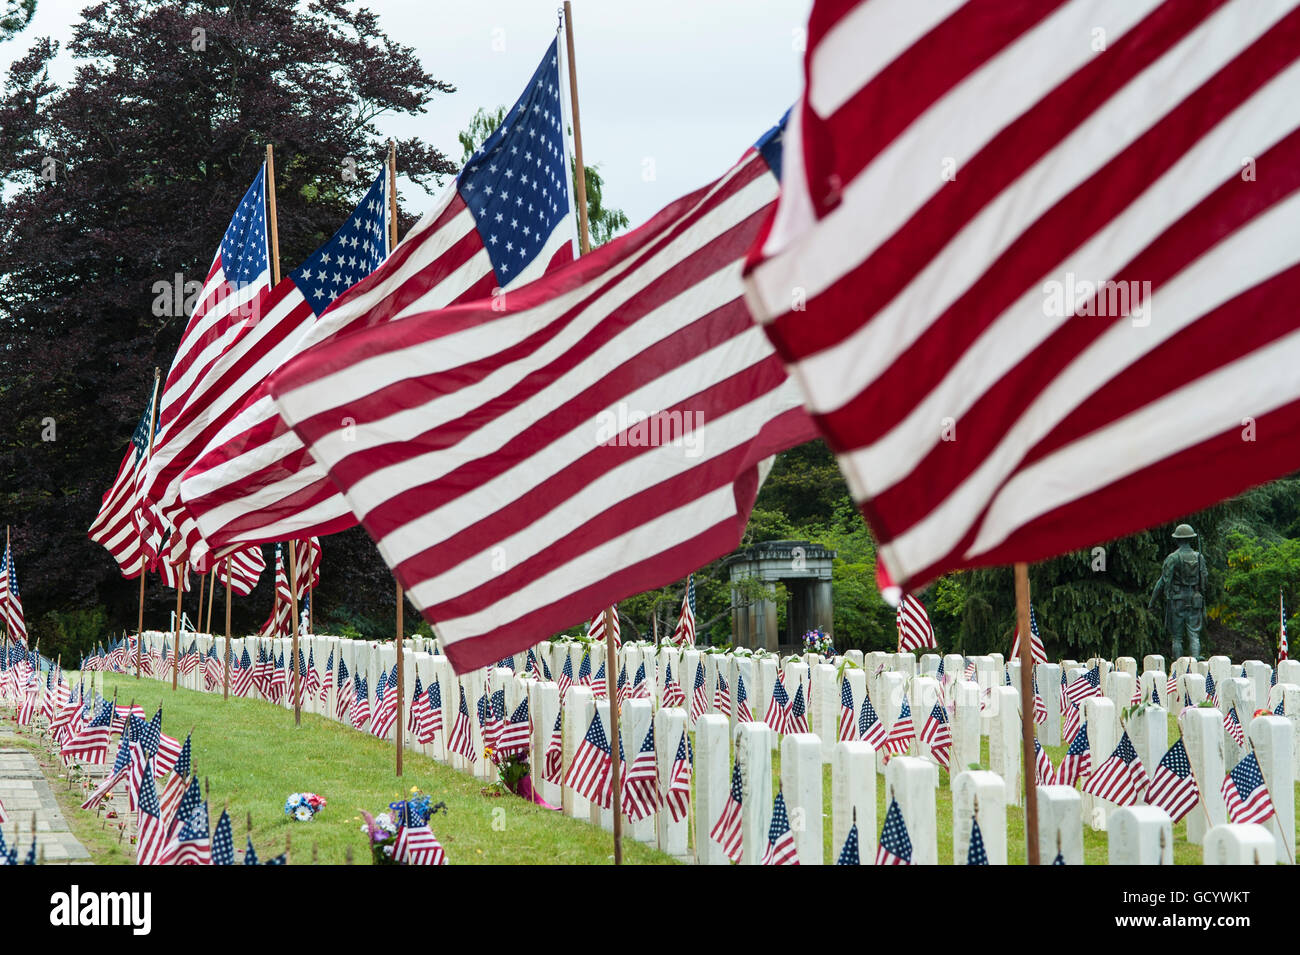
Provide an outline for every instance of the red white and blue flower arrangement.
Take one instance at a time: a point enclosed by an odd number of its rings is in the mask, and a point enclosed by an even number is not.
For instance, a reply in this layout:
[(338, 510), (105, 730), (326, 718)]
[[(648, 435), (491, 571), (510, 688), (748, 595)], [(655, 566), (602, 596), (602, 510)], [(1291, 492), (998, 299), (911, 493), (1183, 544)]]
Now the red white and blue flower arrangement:
[(292, 819), (299, 822), (308, 822), (327, 805), (325, 798), (315, 793), (306, 792), (292, 793), (286, 800), (283, 811)]

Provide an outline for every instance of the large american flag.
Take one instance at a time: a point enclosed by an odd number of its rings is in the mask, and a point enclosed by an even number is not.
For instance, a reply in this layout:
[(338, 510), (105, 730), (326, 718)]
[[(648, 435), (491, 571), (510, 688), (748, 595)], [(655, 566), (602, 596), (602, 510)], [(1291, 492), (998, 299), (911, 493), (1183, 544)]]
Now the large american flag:
[[(266, 210), (266, 166), (264, 162), (237, 208), (221, 240), (182, 337), (158, 398), (157, 431), (142, 481), (143, 515), (160, 536), (173, 528), (167, 479), (174, 475), (173, 465), (189, 448), (180, 431), (215, 397), (208, 392), (209, 376), (248, 328), (261, 327), (266, 295), (271, 286), (271, 268)], [(165, 561), (176, 565), (185, 555), (182, 535), (172, 533)], [(154, 537), (145, 541), (147, 555), (151, 562), (157, 554)]]
[(896, 625), (898, 636), (898, 652), (906, 652), (920, 649), (936, 647), (934, 631), (925, 608), (918, 598), (908, 592), (900, 600), (896, 615)]
[(1300, 282), (1300, 101), (1296, 100), (1300, 23), (1294, 0), (1174, 3), (1151, 0), (1016, 3), (817, 0), (808, 27), (805, 92), (790, 121), (788, 168), (779, 209), (756, 251), (749, 300), (799, 382), (878, 541), (886, 583), (911, 588), (953, 569), (1040, 559), (1129, 533), (1195, 510), (1300, 466), (1300, 379), (1293, 373), (1300, 319), (1293, 305)]
[(160, 381), (155, 380), (150, 400), (133, 433), (113, 483), (103, 496), (100, 508), (88, 532), (89, 538), (107, 549), (117, 563), (123, 576), (130, 579), (138, 576), (146, 565), (147, 559), (142, 539), (143, 535), (156, 533), (147, 523), (142, 512), (145, 469), (149, 447), (149, 432)]
[(3, 560), (0, 564), (0, 621), (7, 629), (8, 639), (25, 647), (27, 643), (27, 631), (14, 560), (10, 543), (7, 541)]
[[(344, 493), (413, 601), (433, 624), (457, 669), (486, 664), (584, 618), (588, 610), (663, 584), (737, 546), (757, 490), (762, 461), (815, 433), (792, 384), (741, 300), (740, 261), (776, 195), (780, 129), (773, 129), (721, 179), (670, 205), (644, 226), (509, 296), (509, 309), (487, 300), (381, 325), (304, 353), (271, 378), (277, 407)], [(355, 440), (344, 441), (337, 423), (343, 410), (356, 420)], [(495, 569), (492, 553), (511, 554), (510, 567)]]
[[(408, 234), (379, 269), (341, 296), (330, 311), (293, 344), (295, 354), (364, 327), (392, 322), (458, 302), (490, 298), (505, 305), (497, 290), (509, 291), (573, 259), (575, 230), (568, 180), (558, 46), (552, 43), (522, 94), (499, 127), (482, 145), (435, 207)], [(253, 392), (233, 420), (212, 441), (183, 479), (181, 497), (208, 543), (217, 548), (241, 541), (266, 541), (335, 532), (354, 525), (357, 518), (297, 435), (285, 429), (263, 384)]]

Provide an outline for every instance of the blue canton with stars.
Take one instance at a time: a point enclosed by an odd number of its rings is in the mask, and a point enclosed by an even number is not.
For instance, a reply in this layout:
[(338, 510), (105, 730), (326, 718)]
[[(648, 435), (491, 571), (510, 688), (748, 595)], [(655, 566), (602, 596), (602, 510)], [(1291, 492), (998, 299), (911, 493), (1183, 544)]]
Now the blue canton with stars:
[(388, 218), (387, 175), (386, 170), (381, 172), (350, 216), (329, 242), (319, 248), (291, 273), (291, 277), (316, 315), (320, 315), (345, 291), (366, 277), (381, 264), (389, 252), (388, 235)]
[(500, 286), (504, 287), (531, 263), (570, 208), (558, 57), (558, 41), (553, 41), (522, 95), (499, 126), (470, 159), (458, 177), (458, 192), (470, 210)]
[(222, 270), (227, 283), (235, 287), (254, 283), (269, 267), (265, 199), (265, 166), (264, 164), (241, 201), (220, 244)]

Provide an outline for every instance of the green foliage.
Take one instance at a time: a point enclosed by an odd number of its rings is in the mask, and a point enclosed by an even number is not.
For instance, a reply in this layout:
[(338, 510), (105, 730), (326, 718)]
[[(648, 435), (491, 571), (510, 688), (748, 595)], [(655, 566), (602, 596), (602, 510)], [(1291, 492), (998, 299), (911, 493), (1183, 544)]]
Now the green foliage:
[[(1248, 537), (1239, 531), (1233, 531), (1228, 536), (1227, 572), (1224, 581), (1224, 600), (1214, 611), (1220, 622), (1271, 649), (1279, 636), (1279, 609), (1275, 595), (1281, 594), (1289, 609), (1296, 610), (1300, 596), (1300, 538), (1284, 538), (1274, 541)], [(1294, 626), (1295, 617), (1291, 616), (1288, 622), (1288, 632)], [(1260, 658), (1269, 659), (1267, 653)]]
[(36, 7), (36, 0), (3, 0), (0, 10), (0, 42), (10, 39), (25, 28), (31, 21), (35, 13)]
[(107, 610), (102, 604), (87, 608), (45, 611), (29, 628), (29, 642), (33, 645), (39, 642), (42, 654), (52, 658), (62, 655), (66, 667), (75, 666), (82, 655), (107, 639), (109, 635), (109, 620)]

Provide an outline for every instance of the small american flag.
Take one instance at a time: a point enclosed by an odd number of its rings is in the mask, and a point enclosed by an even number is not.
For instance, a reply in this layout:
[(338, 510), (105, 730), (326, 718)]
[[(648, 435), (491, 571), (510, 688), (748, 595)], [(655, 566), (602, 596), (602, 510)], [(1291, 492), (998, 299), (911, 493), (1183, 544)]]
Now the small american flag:
[(773, 686), (772, 696), (764, 715), (764, 721), (776, 734), (785, 734), (788, 730), (789, 713), (788, 715), (789, 697), (785, 688), (783, 676), (779, 675)]
[(1088, 776), (1091, 771), (1091, 754), (1086, 724), (1082, 724), (1074, 735), (1056, 775), (1056, 785), (1073, 786), (1081, 779)]
[(577, 685), (586, 687), (591, 685), (592, 679), (591, 655), (589, 649), (584, 649), (583, 655), (579, 667), (577, 677)]
[(381, 672), (376, 694), (376, 707), (370, 733), (380, 739), (386, 739), (396, 719), (399, 700), (398, 695), (396, 663), (387, 675)]
[(1205, 688), (1206, 698), (1210, 700), (1215, 707), (1219, 705), (1218, 691), (1214, 680), (1211, 673), (1207, 671), (1205, 681)]
[(408, 732), (414, 733), (418, 731), (422, 717), (427, 714), (428, 700), (421, 679), (417, 672), (415, 676), (411, 699), (407, 708), (407, 717), (406, 728)]
[(967, 865), (990, 865), (984, 842), (977, 818), (972, 817), (972, 828), (968, 848)]
[(424, 743), (434, 742), (435, 735), (443, 729), (443, 709), (440, 680), (435, 680), (427, 689), (425, 695), (425, 702), (417, 729), (419, 742)]
[(742, 832), (741, 828), (743, 793), (742, 775), (738, 761), (733, 766), (731, 786), (728, 799), (721, 814), (710, 831), (710, 838), (721, 846), (729, 859), (734, 862), (740, 862), (742, 857)]
[(634, 822), (649, 816), (658, 810), (662, 803), (658, 781), (658, 773), (655, 755), (654, 726), (652, 721), (642, 742), (636, 757), (628, 768), (623, 783), (623, 808), (628, 819)]
[(681, 707), (685, 705), (686, 697), (679, 682), (674, 676), (670, 662), (666, 662), (661, 702), (663, 707)]
[[(1278, 647), (1277, 662), (1288, 659), (1288, 646), (1284, 597), (1280, 587), (1279, 592), (1279, 640)], [(1273, 678), (1276, 679), (1276, 671)]]
[(899, 714), (889, 729), (884, 742), (884, 749), (895, 755), (903, 755), (908, 752), (915, 732), (912, 717), (910, 703), (906, 695), (904, 695)]
[(913, 594), (907, 592), (900, 601), (896, 615), (896, 625), (898, 640), (898, 652), (907, 652), (920, 649), (936, 647), (934, 631), (924, 606)]
[(671, 641), (678, 646), (695, 646), (696, 613), (696, 593), (693, 574), (689, 574), (686, 591), (684, 595), (678, 622)]
[(564, 781), (565, 785), (587, 800), (604, 808), (609, 808), (612, 800), (611, 769), (611, 749), (599, 712), (593, 714), (589, 729), (577, 749)]
[(411, 814), (408, 803), (401, 818), (393, 849), (393, 857), (396, 862), (403, 865), (446, 865), (445, 851), (432, 832), (427, 819), (420, 813)]
[(738, 671), (736, 678), (735, 714), (737, 722), (753, 722), (753, 714), (748, 701), (748, 693), (743, 674)]
[(716, 674), (715, 691), (713, 703), (714, 709), (717, 713), (728, 717), (732, 717), (731, 706), (731, 697), (729, 685), (725, 677), (719, 668)]
[(1064, 718), (1063, 739), (1072, 740), (1079, 730), (1081, 723), (1081, 709), (1076, 705), (1070, 704), (1066, 700)]
[(459, 702), (457, 714), (448, 742), (448, 752), (456, 753), (473, 762), (478, 758), (472, 742), (471, 729), (471, 719), (467, 704), (464, 686), (459, 684)]
[(1199, 801), (1199, 791), (1183, 741), (1180, 737), (1160, 760), (1146, 795), (1146, 803), (1165, 810), (1174, 824), (1180, 821)]
[(166, 849), (167, 837), (154, 782), (151, 762), (147, 758), (142, 768), (139, 786), (139, 795), (137, 825), (137, 865), (151, 865), (160, 864)]
[(10, 545), (7, 542), (3, 561), (0, 565), (0, 622), (8, 628), (8, 639), (25, 647), (27, 643), (27, 632), (13, 557)]
[[(337, 687), (335, 713), (336, 719), (341, 721), (349, 717), (355, 696), (353, 680), (344, 661), (340, 655), (337, 676)], [(245, 649), (245, 660), (247, 660), (247, 653)]]
[(951, 731), (946, 711), (942, 705), (936, 701), (933, 706), (922, 727), (920, 739), (929, 745), (931, 754), (943, 769), (949, 769), (951, 742)]
[(212, 833), (211, 846), (211, 865), (235, 865), (235, 860), (231, 822), (227, 811), (223, 810), (218, 822)]
[(875, 861), (875, 865), (912, 865), (912, 844), (899, 806), (896, 799), (891, 798), (883, 827)]
[(1227, 774), (1221, 788), (1230, 820), (1234, 823), (1263, 823), (1274, 815), (1275, 809), (1253, 750)]
[[(588, 625), (588, 639), (593, 642), (599, 642), (603, 643), (605, 634), (605, 624), (606, 612), (604, 608), (594, 614)], [(613, 631), (615, 650), (621, 648), (621, 623), (616, 605), (611, 605), (608, 609), (613, 622)]]
[(354, 695), (350, 715), (351, 725), (359, 730), (364, 728), (370, 720), (371, 712), (367, 679), (358, 672), (353, 681)]
[(1172, 700), (1176, 699), (1177, 691), (1177, 676), (1172, 672), (1168, 675), (1166, 689), (1166, 697)]
[(503, 756), (527, 753), (530, 749), (531, 729), (528, 700), (526, 695), (520, 702), (502, 728), (497, 738), (496, 750)]
[(855, 707), (852, 689), (848, 680), (845, 678), (841, 680), (841, 696), (838, 725), (838, 741), (851, 741), (857, 739), (855, 715)]
[(1121, 806), (1132, 805), (1137, 802), (1139, 794), (1149, 785), (1148, 775), (1128, 735), (1125, 730), (1115, 750), (1090, 777), (1083, 787), (1083, 791)]
[(687, 817), (691, 790), (691, 761), (689, 757), (686, 732), (682, 731), (670, 771), (668, 786), (665, 795), (665, 801), (673, 821), (680, 821)]
[(631, 688), (628, 694), (628, 699), (644, 699), (649, 697), (649, 693), (647, 680), (645, 664), (643, 660), (638, 666), (633, 679)]
[(844, 866), (861, 864), (860, 858), (859, 833), (855, 820), (850, 829), (837, 860), (836, 865)]
[(696, 664), (691, 703), (690, 715), (691, 721), (695, 721), (707, 713), (707, 707), (705, 667), (702, 659), (697, 660)]
[(1035, 741), (1035, 785), (1053, 785), (1057, 780), (1050, 758), (1042, 746), (1040, 741), (1036, 736)]
[(1036, 673), (1032, 677), (1033, 706), (1034, 716), (1034, 720), (1036, 724), (1043, 724), (1047, 722), (1048, 716), (1048, 710), (1044, 699), (1039, 691)]
[(563, 750), (561, 713), (557, 712), (553, 728), (544, 755), (544, 779), (551, 781), (559, 781), (561, 772)]
[(787, 733), (808, 733), (807, 709), (805, 703), (803, 683), (799, 680), (795, 695), (788, 710)]
[(779, 790), (775, 797), (766, 850), (760, 864), (767, 866), (799, 865), (799, 860), (783, 794)]
[(564, 702), (568, 690), (573, 684), (572, 656), (566, 651), (563, 664), (558, 682), (559, 699)]
[(173, 865), (213, 865), (212, 852), (209, 834), (209, 817), (206, 803), (201, 803), (184, 817), (172, 841), (166, 851), (168, 862)]
[(1245, 735), (1234, 705), (1223, 717), (1223, 724), (1224, 728), (1235, 741), (1238, 747), (1244, 747)]
[(1099, 666), (1095, 665), (1070, 683), (1065, 690), (1065, 697), (1071, 704), (1080, 705), (1084, 699), (1101, 695)]
[[(1047, 657), (1038, 627), (1032, 602), (1029, 609), (1031, 640), (1031, 657), (1033, 664), (1046, 663)], [(1011, 659), (1020, 659), (1019, 629), (1018, 624), (1012, 642)]]
[(860, 739), (868, 743), (878, 752), (883, 748), (887, 734), (883, 722), (879, 719), (868, 695), (864, 693), (858, 723), (858, 735)]

